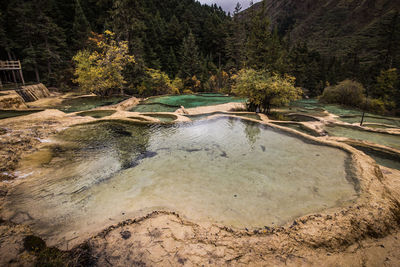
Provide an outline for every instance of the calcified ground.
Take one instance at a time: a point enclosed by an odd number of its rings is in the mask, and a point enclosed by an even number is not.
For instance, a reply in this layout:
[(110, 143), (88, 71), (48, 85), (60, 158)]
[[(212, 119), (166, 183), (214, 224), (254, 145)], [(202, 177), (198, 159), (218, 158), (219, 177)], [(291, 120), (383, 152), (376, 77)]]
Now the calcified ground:
[[(101, 266), (119, 266), (136, 265), (143, 266), (188, 265), (208, 265), (218, 266), (225, 265), (278, 266), (282, 265), (299, 266), (400, 266), (400, 232), (400, 172), (377, 165), (372, 159), (361, 152), (343, 143), (335, 142), (349, 140), (327, 137), (313, 138), (286, 128), (281, 128), (312, 140), (324, 143), (351, 153), (355, 173), (359, 181), (359, 197), (353, 204), (338, 208), (333, 208), (319, 213), (306, 215), (280, 227), (266, 227), (258, 230), (232, 229), (222, 225), (207, 223), (196, 223), (184, 218), (178, 214), (165, 211), (155, 211), (143, 217), (132, 218), (105, 229), (69, 251), (65, 261), (73, 265), (83, 264), (79, 259), (85, 254), (86, 263)], [(68, 115), (56, 110), (47, 111), (22, 117), (0, 121), (1, 161), (2, 182), (0, 184), (0, 203), (4, 203), (8, 191), (17, 183), (18, 165), (21, 159), (39, 149), (47, 138), (71, 125), (95, 121), (94, 118), (77, 116), (73, 114)], [(0, 266), (32, 266), (36, 259), (36, 255), (25, 250), (23, 244), (24, 238), (32, 233), (29, 227), (2, 220), (0, 226)], [(141, 120), (158, 121), (153, 118), (125, 111), (137, 103), (137, 99), (130, 99), (116, 106), (106, 108), (118, 111), (106, 119)], [(181, 110), (176, 113), (178, 121), (188, 121), (186, 117), (178, 114), (195, 114), (238, 109), (237, 103), (224, 105), (204, 108)], [(337, 122), (333, 116), (327, 116), (321, 121), (303, 124), (316, 132), (323, 131), (323, 124)], [(267, 116), (262, 116), (263, 123), (269, 124)], [(363, 141), (364, 145), (373, 145)]]

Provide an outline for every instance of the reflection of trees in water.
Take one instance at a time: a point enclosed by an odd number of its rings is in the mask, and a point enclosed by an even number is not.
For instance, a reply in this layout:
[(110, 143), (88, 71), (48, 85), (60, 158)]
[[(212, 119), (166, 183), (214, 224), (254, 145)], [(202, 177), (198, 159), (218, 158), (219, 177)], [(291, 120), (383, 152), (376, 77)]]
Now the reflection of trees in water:
[(149, 143), (150, 135), (150, 126), (146, 125), (136, 125), (117, 123), (111, 123), (107, 126), (113, 137), (111, 144), (111, 148), (116, 152), (121, 163), (123, 169), (130, 168), (136, 166), (139, 159), (144, 158), (150, 155), (155, 156), (152, 154), (147, 153)]
[(239, 123), (243, 125), (244, 127), (244, 132), (248, 141), (249, 145), (253, 148), (254, 145), (257, 140), (259, 135), (261, 132), (261, 130), (258, 124), (251, 122), (235, 118), (229, 117), (226, 121), (229, 129), (233, 131), (236, 127), (235, 128), (235, 123)]
[(235, 122), (239, 121), (238, 120), (238, 119), (230, 117), (228, 117), (227, 122), (228, 128), (231, 130), (233, 130), (235, 126)]
[(259, 126), (253, 123), (243, 123), (245, 124), (245, 128), (244, 131), (246, 135), (249, 145), (253, 148), (255, 143), (258, 139), (261, 132), (261, 130)]
[(103, 122), (84, 125), (70, 128), (66, 130), (59, 135), (59, 138), (65, 141), (71, 142), (77, 145), (72, 154), (76, 157), (93, 155), (100, 153), (109, 153), (110, 155), (116, 155), (123, 169), (135, 165), (135, 160), (141, 155), (146, 153), (150, 136), (150, 126), (148, 125), (119, 122)]

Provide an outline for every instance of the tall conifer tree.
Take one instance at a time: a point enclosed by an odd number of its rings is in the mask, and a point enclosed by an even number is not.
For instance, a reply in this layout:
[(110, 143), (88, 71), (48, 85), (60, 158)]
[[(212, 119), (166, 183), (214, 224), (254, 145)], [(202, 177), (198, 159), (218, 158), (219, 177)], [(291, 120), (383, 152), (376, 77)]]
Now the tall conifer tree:
[(190, 78), (196, 75), (197, 77), (201, 72), (201, 62), (200, 62), (198, 46), (197, 46), (195, 38), (191, 30), (186, 38), (184, 38), (183, 43), (181, 49), (181, 56), (180, 60), (181, 65), (180, 74), (181, 78)]
[(91, 30), (90, 25), (85, 15), (80, 3), (80, 0), (75, 0), (75, 12), (73, 25), (72, 38), (72, 42), (75, 49), (78, 50), (84, 47), (85, 42), (87, 39), (89, 35)]

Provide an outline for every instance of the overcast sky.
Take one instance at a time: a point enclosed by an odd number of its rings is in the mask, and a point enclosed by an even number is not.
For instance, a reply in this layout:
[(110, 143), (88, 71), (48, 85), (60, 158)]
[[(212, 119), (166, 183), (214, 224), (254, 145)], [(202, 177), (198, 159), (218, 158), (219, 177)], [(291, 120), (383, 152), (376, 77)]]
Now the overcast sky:
[[(232, 13), (238, 1), (239, 2), (241, 3), (243, 8), (242, 10), (246, 9), (248, 7), (251, 0), (197, 0), (200, 2), (204, 4), (213, 4), (215, 3), (220, 6), (227, 12), (231, 11), (230, 12)], [(262, 0), (255, 0), (252, 2), (257, 3), (255, 2), (259, 2)]]

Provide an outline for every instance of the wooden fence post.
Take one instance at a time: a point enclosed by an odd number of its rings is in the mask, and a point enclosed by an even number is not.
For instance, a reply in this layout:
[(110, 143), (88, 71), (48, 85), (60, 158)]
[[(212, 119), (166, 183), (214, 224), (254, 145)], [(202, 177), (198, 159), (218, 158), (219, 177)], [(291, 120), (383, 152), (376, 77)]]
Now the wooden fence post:
[(21, 64), (19, 60), (18, 59), (19, 71), (20, 76), (23, 86), (25, 86), (25, 82), (23, 76)]

